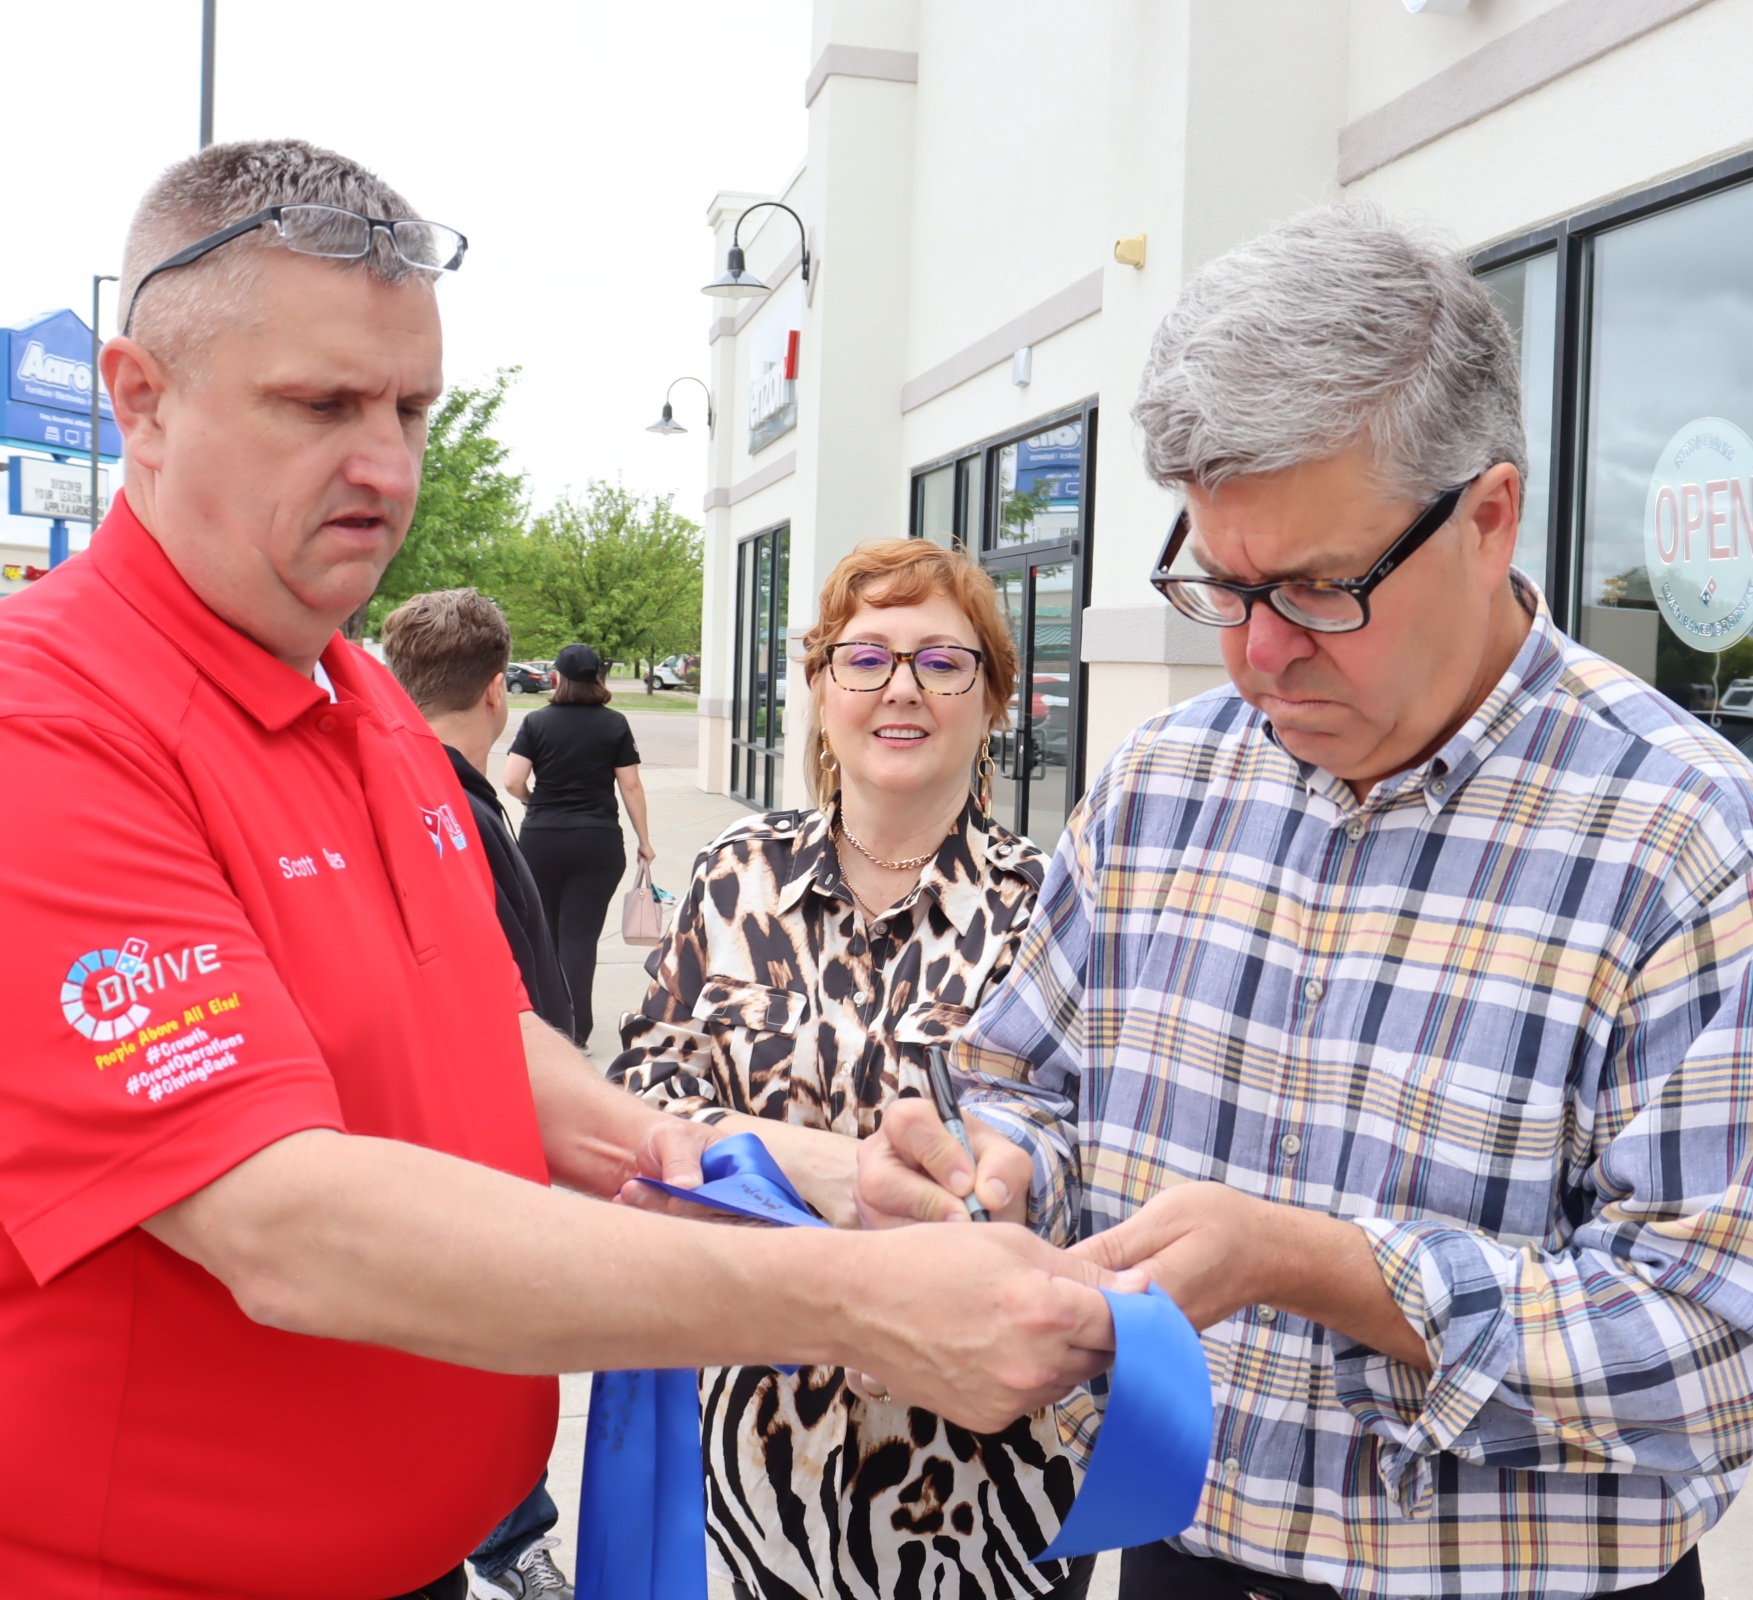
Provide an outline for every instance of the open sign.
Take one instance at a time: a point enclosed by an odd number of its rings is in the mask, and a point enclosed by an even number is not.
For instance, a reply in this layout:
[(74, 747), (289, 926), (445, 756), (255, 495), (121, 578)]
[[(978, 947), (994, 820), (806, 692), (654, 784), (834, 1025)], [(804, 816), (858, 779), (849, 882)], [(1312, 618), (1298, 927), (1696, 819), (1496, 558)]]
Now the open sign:
[(1646, 500), (1645, 559), (1652, 592), (1664, 621), (1685, 643), (1697, 650), (1721, 653), (1753, 630), (1753, 440), (1734, 423), (1708, 416), (1685, 424), (1665, 444), (1651, 478)]

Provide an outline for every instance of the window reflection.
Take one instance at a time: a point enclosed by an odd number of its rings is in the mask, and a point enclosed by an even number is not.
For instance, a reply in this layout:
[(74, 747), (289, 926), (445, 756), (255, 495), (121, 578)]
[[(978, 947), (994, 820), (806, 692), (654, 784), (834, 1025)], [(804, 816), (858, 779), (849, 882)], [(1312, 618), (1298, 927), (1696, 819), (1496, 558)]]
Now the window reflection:
[(783, 526), (743, 541), (738, 548), (738, 595), (734, 665), (735, 677), (735, 713), (732, 726), (731, 789), (758, 806), (769, 807), (777, 803), (786, 691), (788, 597), (789, 529)]
[(1082, 419), (1072, 419), (1029, 438), (1003, 446), (996, 452), (997, 498), (993, 543), (999, 547), (1071, 538), (1079, 532), (1079, 511), (1082, 494)]
[(1038, 780), (1030, 785), (1027, 824), (1028, 835), (1049, 854), (1054, 848), (1067, 820), (1066, 769), (1070, 760), (1071, 714), (1076, 682), (1071, 655), (1073, 612), (1073, 564), (1062, 562), (1035, 568), (1028, 706), (1031, 776)]
[(1527, 437), (1529, 465), (1516, 551), (1516, 564), (1545, 588), (1550, 582), (1549, 529), (1553, 411), (1555, 393), (1557, 254), (1550, 252), (1480, 274), (1481, 280), (1506, 318), (1519, 346), (1524, 426)]
[[(1023, 728), (1017, 692), (1013, 692), (1009, 707), (1009, 725), (995, 731), (991, 740), (997, 770), (992, 779), (992, 814), (996, 821), (1013, 831), (1020, 831), (1019, 783)], [(990, 573), (997, 592), (1001, 612), (1017, 653), (1019, 680), (1025, 665), (1026, 572), (1019, 567)]]
[[(1595, 243), (1584, 488), (1581, 639), (1742, 741), (1753, 744), (1753, 681), (1753, 637), (1710, 652), (1684, 639), (1657, 610), (1646, 546), (1646, 522), (1656, 497), (1651, 480), (1674, 467), (1665, 448), (1689, 424), (1721, 418), (1743, 433), (1753, 433), (1753, 287), (1745, 263), (1753, 238), (1753, 189), (1742, 186), (1605, 233)], [(1705, 454), (1692, 465), (1694, 473), (1747, 484), (1753, 463)], [(1751, 553), (1731, 556), (1723, 568), (1723, 593), (1740, 592), (1753, 565)]]
[(949, 465), (924, 475), (916, 480), (917, 505), (916, 512), (916, 536), (947, 549), (953, 547), (955, 534), (955, 465)]

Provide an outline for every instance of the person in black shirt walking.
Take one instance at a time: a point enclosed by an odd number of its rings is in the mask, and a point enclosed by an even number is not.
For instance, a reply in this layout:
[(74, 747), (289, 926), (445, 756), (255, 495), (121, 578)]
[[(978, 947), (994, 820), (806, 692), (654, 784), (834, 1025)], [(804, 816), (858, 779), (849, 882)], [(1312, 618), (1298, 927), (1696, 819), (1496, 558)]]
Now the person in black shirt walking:
[(526, 716), (514, 740), (505, 766), (505, 787), (528, 806), (519, 840), (536, 880), (573, 1001), (575, 1042), (586, 1047), (593, 1025), (592, 993), (598, 945), (608, 907), (626, 867), (626, 857), (615, 794), (617, 786), (635, 832), (641, 860), (652, 861), (645, 797), (638, 769), (640, 757), (625, 716), (608, 708), (610, 696), (596, 652), (579, 643), (562, 648), (555, 660), (556, 685), (551, 704)]
[[(573, 1009), (536, 884), (486, 770), (488, 755), (508, 720), (506, 676), (511, 640), (508, 625), (495, 604), (471, 588), (422, 594), (408, 600), (385, 620), (382, 639), (386, 662), (443, 745), (465, 793), (493, 876), (497, 914), (533, 1009), (551, 1027), (570, 1035), (574, 1026)], [(546, 1536), (559, 1518), (543, 1475), (529, 1495), (488, 1536), (470, 1559), (476, 1571), (471, 1593), (479, 1600), (572, 1600), (573, 1590), (548, 1553), (557, 1541)]]

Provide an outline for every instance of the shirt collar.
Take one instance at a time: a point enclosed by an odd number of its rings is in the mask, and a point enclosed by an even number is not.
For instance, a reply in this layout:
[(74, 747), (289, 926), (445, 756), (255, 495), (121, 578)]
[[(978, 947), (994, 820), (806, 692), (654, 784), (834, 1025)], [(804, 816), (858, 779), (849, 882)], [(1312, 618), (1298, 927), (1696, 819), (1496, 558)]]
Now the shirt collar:
[[(930, 895), (959, 935), (964, 935), (986, 903), (983, 881), (988, 865), (1027, 876), (1015, 862), (1004, 858), (1015, 853), (1006, 845), (989, 852), (986, 822), (971, 795), (954, 829), (946, 837), (933, 860), (926, 865), (915, 888), (893, 908), (899, 913), (909, 912), (921, 894)], [(778, 910), (783, 914), (795, 907), (811, 887), (824, 898), (852, 900), (845, 883), (833, 837), (839, 813), (838, 794), (825, 809), (806, 812), (795, 835), (791, 874), (779, 893)]]
[[(278, 732), (333, 696), (311, 679), (300, 674), (213, 612), (191, 589), (155, 539), (133, 513), (122, 490), (90, 543), (88, 554), (111, 587), (265, 729)], [(330, 679), (347, 689), (350, 676), (339, 661), (344, 648), (337, 634), (323, 654)]]
[(1529, 632), (1509, 667), (1475, 712), (1425, 762), (1378, 782), (1360, 807), (1348, 783), (1323, 769), (1289, 755), (1266, 717), (1260, 719), (1267, 738), (1295, 763), (1308, 791), (1335, 804), (1334, 824), (1356, 810), (1383, 807), (1410, 791), (1420, 791), (1425, 805), (1433, 815), (1441, 811), (1468, 778), (1505, 741), (1562, 668), (1563, 644), (1543, 595), (1531, 579), (1514, 568), (1509, 577), (1519, 603), (1532, 615)]
[(496, 790), (489, 779), (467, 760), (459, 750), (447, 743), (442, 746), (461, 785), (468, 795), (493, 805), (509, 828), (509, 822), (503, 805)]

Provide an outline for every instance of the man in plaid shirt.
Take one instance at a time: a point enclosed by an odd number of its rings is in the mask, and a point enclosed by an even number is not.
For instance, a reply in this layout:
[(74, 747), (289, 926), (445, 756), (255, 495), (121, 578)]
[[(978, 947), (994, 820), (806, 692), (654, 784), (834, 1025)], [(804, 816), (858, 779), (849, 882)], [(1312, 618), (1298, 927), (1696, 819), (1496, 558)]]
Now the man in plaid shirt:
[[(1213, 1462), (1198, 1519), (1175, 1541), (1126, 1553), (1121, 1597), (1703, 1596), (1695, 1543), (1724, 1513), (1753, 1456), (1753, 1200), (1747, 1184), (1753, 1101), (1753, 769), (1646, 682), (1560, 634), (1533, 583), (1512, 568), (1526, 462), (1516, 357), (1506, 325), (1465, 268), (1364, 210), (1311, 212), (1209, 264), (1187, 287), (1157, 336), (1135, 411), (1152, 476), (1186, 496), (1153, 582), (1187, 617), (1217, 627), (1231, 683), (1147, 722), (1113, 756), (1070, 821), (1009, 983), (976, 1014), (956, 1053), (987, 1206), (1113, 1267), (1146, 1269), (1203, 1330), (1218, 1410)], [(957, 1215), (972, 1177), (926, 1106), (906, 1101), (862, 1151), (861, 1206), (873, 1223)], [(1089, 1403), (1067, 1421), (1089, 1438)]]

